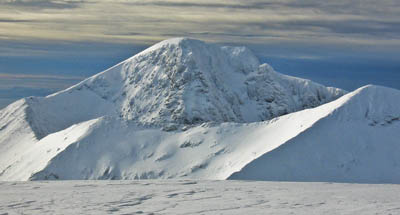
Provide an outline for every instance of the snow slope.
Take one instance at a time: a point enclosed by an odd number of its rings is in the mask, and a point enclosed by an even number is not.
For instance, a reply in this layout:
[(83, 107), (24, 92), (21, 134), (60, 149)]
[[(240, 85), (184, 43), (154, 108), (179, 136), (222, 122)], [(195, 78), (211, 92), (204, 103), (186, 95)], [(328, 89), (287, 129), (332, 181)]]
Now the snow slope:
[(323, 181), (377, 183), (400, 183), (400, 159), (398, 155), (400, 151), (400, 91), (388, 88), (375, 86), (366, 86), (346, 95), (334, 102), (315, 108), (317, 110), (328, 108), (332, 109), (330, 114), (320, 119), (312, 126), (281, 146), (249, 163), (241, 170), (228, 178), (232, 179), (271, 180), (276, 181)]

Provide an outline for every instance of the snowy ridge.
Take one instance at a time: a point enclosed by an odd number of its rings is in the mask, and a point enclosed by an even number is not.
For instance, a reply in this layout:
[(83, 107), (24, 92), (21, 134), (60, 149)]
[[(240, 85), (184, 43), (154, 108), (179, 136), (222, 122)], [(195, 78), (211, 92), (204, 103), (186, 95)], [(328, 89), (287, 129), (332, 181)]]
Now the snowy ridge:
[[(40, 161), (25, 159), (17, 164), (23, 166), (25, 176), (9, 175), (11, 179), (16, 177), (20, 180), (57, 179), (154, 179), (158, 178), (225, 179), (250, 179), (304, 181), (326, 181), (384, 183), (384, 182), (399, 183), (395, 164), (400, 161), (395, 155), (399, 150), (396, 137), (400, 124), (392, 120), (390, 124), (371, 125), (371, 118), (365, 118), (365, 111), (358, 115), (350, 114), (349, 109), (361, 107), (388, 94), (393, 98), (400, 98), (400, 91), (376, 86), (368, 86), (348, 94), (333, 102), (311, 109), (304, 110), (261, 123), (224, 123), (217, 126), (206, 124), (194, 127), (185, 131), (167, 132), (152, 128), (145, 129), (116, 118), (101, 118), (77, 125), (44, 138), (26, 156), (38, 159), (31, 155), (50, 154), (50, 156), (42, 156)], [(400, 112), (396, 107), (397, 99), (383, 108), (375, 104), (365, 108), (374, 113), (379, 109), (392, 117), (399, 118)], [(388, 144), (377, 151), (376, 147), (380, 141)], [(379, 170), (379, 174), (371, 174), (371, 167), (375, 170)], [(363, 133), (362, 138), (349, 132)], [(284, 148), (287, 152), (276, 156)], [(360, 128), (354, 132), (353, 128)], [(383, 163), (386, 168), (382, 168)], [(300, 176), (295, 174), (305, 174)]]
[(30, 110), (26, 104), (25, 99), (21, 99), (8, 106), (0, 111), (0, 174), (0, 178), (2, 178), (3, 174), (14, 164), (21, 160), (21, 152), (23, 152), (25, 148), (31, 147), (33, 143), (37, 141), (36, 137), (29, 122), (29, 119), (26, 113)]

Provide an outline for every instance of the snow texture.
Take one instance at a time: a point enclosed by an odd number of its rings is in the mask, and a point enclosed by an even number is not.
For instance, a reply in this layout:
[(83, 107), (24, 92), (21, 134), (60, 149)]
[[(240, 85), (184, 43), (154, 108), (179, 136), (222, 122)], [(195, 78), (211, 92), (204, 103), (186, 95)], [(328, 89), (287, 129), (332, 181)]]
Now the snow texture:
[(400, 198), (400, 187), (395, 185), (346, 184), (316, 183), (253, 182), (245, 181), (182, 181), (170, 180), (166, 181), (148, 180), (141, 181), (85, 181), (41, 182), (6, 182), (0, 183), (0, 210), (2, 214), (130, 214), (266, 214), (290, 214), (307, 215), (311, 214), (344, 215), (363, 214), (367, 215), (384, 214), (400, 214), (400, 208), (398, 202)]
[(387, 183), (400, 183), (399, 159), (400, 91), (383, 87), (367, 86), (342, 96), (345, 92), (339, 89), (326, 87), (307, 80), (287, 76), (277, 73), (268, 64), (260, 65), (256, 57), (245, 47), (221, 47), (190, 39), (176, 38), (159, 43), (123, 62), (68, 89), (43, 98), (32, 97), (20, 100), (0, 111), (0, 180), (108, 179), (247, 179), (289, 181), (325, 181)]

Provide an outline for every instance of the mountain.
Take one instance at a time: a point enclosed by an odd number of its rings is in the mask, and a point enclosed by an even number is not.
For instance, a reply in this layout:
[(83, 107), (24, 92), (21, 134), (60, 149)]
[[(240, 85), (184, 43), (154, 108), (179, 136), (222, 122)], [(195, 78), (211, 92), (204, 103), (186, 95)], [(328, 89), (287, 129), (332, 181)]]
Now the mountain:
[[(327, 87), (306, 80), (279, 74), (266, 64), (261, 65), (251, 51), (243, 47), (223, 47), (185, 38), (176, 38), (159, 43), (107, 70), (63, 91), (44, 97), (30, 97), (17, 101), (0, 111), (0, 180), (77, 179), (137, 179), (160, 178), (239, 179), (291, 180), (320, 180), (339, 181), (343, 177), (333, 170), (329, 178), (317, 177), (321, 167), (308, 168), (305, 164), (315, 161), (312, 156), (292, 163), (291, 170), (302, 167), (310, 172), (305, 179), (295, 174), (292, 178), (284, 176), (285, 170), (276, 171), (275, 179), (264, 170), (278, 168), (279, 164), (272, 165), (278, 158), (264, 165), (263, 159), (268, 158), (284, 148), (289, 148), (281, 155), (289, 160), (294, 156), (307, 155), (305, 151), (297, 151), (295, 146), (304, 144), (311, 153), (327, 150), (326, 144), (335, 149), (328, 165), (348, 167), (347, 157), (336, 155), (347, 150), (362, 161), (368, 154), (358, 157), (356, 145), (362, 145), (365, 137), (369, 145), (375, 145), (380, 137), (393, 152), (399, 151), (392, 145), (398, 135), (394, 132), (398, 127), (398, 91), (382, 87), (368, 86), (343, 96), (346, 92), (340, 89)], [(373, 156), (389, 167), (398, 159), (394, 156), (385, 156), (381, 150), (372, 151)], [(374, 175), (360, 174), (356, 181), (379, 181)], [(311, 139), (321, 144), (314, 148), (307, 145)], [(327, 139), (317, 135), (329, 133), (329, 128), (335, 128)], [(360, 162), (364, 165), (351, 167), (349, 171), (356, 171), (368, 164)], [(331, 144), (337, 134), (341, 144)], [(349, 126), (355, 126), (354, 133), (342, 134), (350, 131)], [(396, 175), (388, 173), (385, 180), (393, 176), (396, 180)], [(301, 139), (305, 135), (308, 139)]]

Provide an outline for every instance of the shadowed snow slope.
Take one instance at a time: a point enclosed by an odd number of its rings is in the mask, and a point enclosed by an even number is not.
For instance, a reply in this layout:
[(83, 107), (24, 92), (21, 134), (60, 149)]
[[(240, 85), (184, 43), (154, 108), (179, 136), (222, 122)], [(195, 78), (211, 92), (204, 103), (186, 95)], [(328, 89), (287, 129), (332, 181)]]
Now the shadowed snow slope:
[[(399, 130), (399, 91), (380, 87), (368, 86), (340, 97), (345, 92), (335, 88), (328, 88), (310, 81), (279, 74), (266, 64), (260, 66), (256, 57), (245, 47), (220, 47), (195, 40), (178, 38), (161, 42), (125, 61), (68, 89), (43, 98), (30, 97), (17, 102), (0, 111), (0, 180), (77, 179), (134, 179), (167, 178), (224, 179), (228, 178), (282, 180), (365, 181), (377, 182), (386, 181), (400, 182), (397, 172), (388, 172), (400, 162), (394, 154), (399, 151), (395, 143), (400, 134), (394, 130)], [(374, 173), (366, 172), (367, 166), (382, 171)], [(319, 154), (320, 164), (312, 159)], [(375, 164), (368, 160), (371, 156), (375, 159)], [(265, 164), (262, 159), (273, 159)], [(331, 157), (323, 158), (329, 151)], [(386, 144), (381, 149), (377, 144)], [(275, 171), (273, 177), (268, 172)]]

